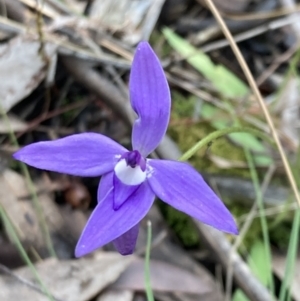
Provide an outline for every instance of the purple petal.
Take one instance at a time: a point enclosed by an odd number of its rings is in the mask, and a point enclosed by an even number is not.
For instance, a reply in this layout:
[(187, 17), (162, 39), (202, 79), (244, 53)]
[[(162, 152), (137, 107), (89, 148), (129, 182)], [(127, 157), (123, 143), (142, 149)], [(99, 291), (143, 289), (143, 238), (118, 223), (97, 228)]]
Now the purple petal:
[(132, 228), (113, 241), (114, 246), (118, 252), (122, 255), (128, 255), (133, 253), (135, 248), (138, 235), (139, 231), (139, 223)]
[(77, 244), (75, 252), (76, 257), (79, 257), (89, 253), (116, 239), (139, 223), (142, 218), (146, 215), (153, 203), (155, 196), (147, 182), (144, 182), (130, 198), (121, 206), (119, 210), (114, 210), (113, 205), (113, 192), (109, 193), (105, 200), (99, 202), (90, 217), (85, 227)]
[(104, 201), (110, 192), (112, 192), (113, 188), (113, 182), (114, 172), (111, 172), (106, 174), (101, 177), (99, 186), (98, 187), (98, 191), (97, 196), (98, 202), (100, 202)]
[(148, 181), (155, 194), (162, 200), (175, 208), (199, 220), (204, 223), (222, 231), (234, 234), (237, 234), (238, 232), (235, 222), (231, 214), (218, 197), (205, 182), (200, 174), (188, 164), (174, 161), (160, 160), (148, 160), (149, 164), (153, 169), (152, 174), (148, 179)]
[(98, 176), (106, 173), (112, 171), (118, 159), (116, 156), (119, 156), (128, 151), (125, 148), (109, 138), (100, 134), (92, 133), (85, 133), (83, 134), (77, 134), (53, 141), (40, 142), (31, 144), (23, 148), (14, 154), (14, 158), (34, 167), (46, 170), (64, 173), (79, 176)]
[(130, 98), (132, 106), (138, 116), (138, 117), (133, 126), (132, 139), (133, 149), (138, 151), (145, 157), (157, 147), (165, 134), (169, 122), (171, 102), (169, 86), (159, 60), (147, 42), (141, 42), (137, 47), (135, 55), (133, 60), (130, 77), (130, 82), (129, 86), (130, 90)]
[(113, 189), (114, 197), (114, 210), (118, 210), (127, 199), (138, 189), (140, 185), (126, 185), (121, 182), (115, 174), (114, 173), (113, 179), (113, 183), (114, 191)]

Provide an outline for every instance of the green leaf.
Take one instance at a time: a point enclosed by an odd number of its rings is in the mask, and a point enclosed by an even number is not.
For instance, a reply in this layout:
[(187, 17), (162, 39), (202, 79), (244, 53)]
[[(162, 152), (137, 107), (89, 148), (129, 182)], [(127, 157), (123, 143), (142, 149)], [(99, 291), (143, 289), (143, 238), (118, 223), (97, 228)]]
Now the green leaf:
[(164, 28), (163, 33), (170, 45), (179, 53), (196, 69), (204, 75), (204, 77), (211, 81), (220, 94), (224, 95), (226, 97), (241, 97), (246, 95), (249, 91), (248, 86), (230, 71), (222, 65), (216, 65), (211, 61), (210, 57), (201, 51), (192, 46), (189, 42), (183, 39), (168, 28)]
[(250, 258), (248, 259), (248, 263), (251, 270), (258, 279), (266, 286), (268, 285), (270, 280), (269, 278), (271, 266), (271, 264), (266, 257), (265, 245), (264, 244), (261, 240), (257, 240), (253, 246), (252, 247), (250, 253)]
[(232, 300), (233, 301), (250, 301), (247, 297), (243, 292), (242, 290), (238, 289), (236, 289), (233, 295)]

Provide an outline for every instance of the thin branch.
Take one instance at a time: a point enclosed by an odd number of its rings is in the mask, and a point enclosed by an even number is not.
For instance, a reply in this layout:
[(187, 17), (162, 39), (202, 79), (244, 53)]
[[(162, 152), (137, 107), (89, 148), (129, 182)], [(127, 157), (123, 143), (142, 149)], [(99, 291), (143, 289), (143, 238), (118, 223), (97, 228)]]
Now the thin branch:
[[(292, 24), (294, 21), (287, 17), (286, 17), (271, 21), (265, 24), (260, 25), (256, 27), (235, 35), (233, 38), (236, 43), (238, 43), (244, 41), (262, 34), (269, 31), (278, 29)], [(212, 42), (200, 48), (203, 52), (209, 52), (226, 47), (230, 45), (230, 41), (227, 39), (223, 39), (215, 42)]]

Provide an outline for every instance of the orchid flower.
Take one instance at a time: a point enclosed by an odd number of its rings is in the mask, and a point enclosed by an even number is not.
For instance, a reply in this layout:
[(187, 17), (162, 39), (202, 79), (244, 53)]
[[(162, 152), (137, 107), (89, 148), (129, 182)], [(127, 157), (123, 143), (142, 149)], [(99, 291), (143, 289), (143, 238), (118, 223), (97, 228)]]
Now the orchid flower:
[(132, 151), (128, 150), (109, 138), (98, 133), (85, 133), (72, 135), (58, 140), (34, 143), (25, 147), (14, 154), (14, 158), (36, 168), (79, 176), (86, 177), (102, 176), (100, 182), (98, 190), (98, 203), (87, 223), (76, 246), (75, 255), (79, 257), (89, 253), (112, 241), (121, 255), (133, 254), (138, 234), (140, 221), (144, 218), (151, 207), (156, 196), (166, 203), (208, 225), (225, 232), (237, 235), (237, 229), (234, 219), (222, 202), (206, 183), (198, 172), (188, 164), (175, 161), (152, 159), (146, 157), (158, 146), (166, 132), (170, 116), (171, 97), (169, 87), (163, 70), (157, 57), (147, 42), (141, 42), (137, 47), (132, 66), (129, 85), (131, 105), (137, 116), (133, 126), (132, 137)]

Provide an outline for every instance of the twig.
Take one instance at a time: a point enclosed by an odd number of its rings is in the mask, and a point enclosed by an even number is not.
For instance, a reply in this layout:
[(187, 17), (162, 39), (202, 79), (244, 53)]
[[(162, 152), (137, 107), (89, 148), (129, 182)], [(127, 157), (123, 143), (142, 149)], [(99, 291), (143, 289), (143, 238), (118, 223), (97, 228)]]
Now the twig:
[(297, 6), (299, 9), (299, 5), (296, 4), (294, 0), (282, 0), (280, 1), (283, 7), (283, 9), (286, 9), (291, 10), (289, 15), (288, 18), (294, 22), (291, 25), (291, 27), (298, 42), (299, 44), (300, 40), (300, 25), (299, 16), (300, 16), (299, 12), (295, 12), (297, 11)]
[[(249, 39), (262, 34), (269, 31), (278, 29), (288, 25), (290, 25), (296, 21), (286, 17), (283, 18), (279, 19), (267, 23), (256, 27), (249, 30), (236, 35), (233, 38), (236, 43)], [(224, 39), (219, 41), (213, 42), (204, 46), (200, 48), (203, 52), (209, 52), (226, 47), (230, 45), (230, 43), (228, 39)]]
[(63, 1), (57, 0), (46, 0), (46, 2), (50, 3), (53, 7), (59, 10), (63, 13), (67, 15), (72, 15), (72, 11), (65, 5)]
[[(52, 43), (58, 46), (58, 53), (63, 55), (72, 56), (90, 61), (91, 62), (95, 62), (100, 63), (106, 65), (110, 65), (127, 70), (130, 68), (130, 62), (123, 59), (115, 58), (107, 54), (101, 54), (101, 56), (94, 53), (87, 49), (83, 49), (82, 47), (78, 47), (76, 44), (66, 41), (59, 37), (51, 34), (45, 34), (45, 41)], [(0, 29), (6, 32), (13, 34), (21, 34), (19, 33), (27, 34), (36, 38), (36, 33), (27, 29), (23, 24), (10, 20), (0, 16)]]
[(262, 85), (267, 78), (273, 73), (274, 73), (277, 68), (283, 63), (291, 58), (299, 48), (299, 43), (297, 43), (295, 44), (285, 52), (278, 56), (274, 62), (267, 68), (264, 71), (256, 80), (256, 82), (258, 86)]
[(152, 1), (152, 4), (146, 15), (144, 23), (142, 30), (142, 33), (141, 38), (144, 40), (149, 40), (150, 36), (157, 21), (161, 11), (163, 5), (165, 1), (166, 0), (154, 0), (156, 1)]
[(81, 101), (73, 103), (49, 112), (40, 116), (28, 123), (27, 127), (16, 135), (17, 137), (18, 138), (29, 131), (33, 130), (40, 125), (40, 123), (44, 122), (44, 121), (64, 113), (87, 105), (89, 103), (85, 100), (83, 101)]
[[(2, 264), (0, 262), (0, 271), (13, 278), (21, 283), (34, 290), (38, 292), (43, 295), (46, 295), (44, 291), (39, 286), (28, 280), (18, 275), (8, 268)], [(64, 301), (66, 300), (59, 299), (52, 295), (53, 300), (58, 301)]]
[(223, 266), (227, 269), (231, 264), (235, 280), (239, 286), (247, 296), (250, 300), (255, 301), (275, 301), (274, 300), (264, 285), (254, 277), (248, 266), (241, 258), (236, 252), (232, 252), (232, 246), (225, 237), (223, 233), (218, 231), (195, 220), (196, 225), (201, 234), (216, 254), (220, 260)]
[(100, 76), (98, 72), (94, 70), (83, 61), (78, 59), (65, 57), (63, 59), (63, 63), (68, 70), (74, 78), (74, 79), (82, 84), (86, 87), (94, 92), (118, 114), (129, 125), (133, 119), (133, 115), (130, 108), (129, 103), (116, 89), (116, 87), (109, 81), (105, 78)]
[(240, 15), (225, 13), (222, 15), (226, 18), (228, 18), (234, 20), (239, 20), (243, 21), (248, 20), (255, 20), (262, 19), (275, 18), (281, 16), (290, 14), (300, 10), (300, 5), (295, 4), (293, 7), (289, 7), (276, 9), (267, 11), (255, 12), (256, 13), (238, 14)]

